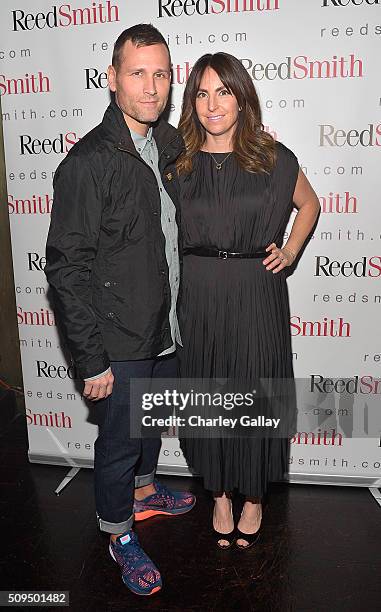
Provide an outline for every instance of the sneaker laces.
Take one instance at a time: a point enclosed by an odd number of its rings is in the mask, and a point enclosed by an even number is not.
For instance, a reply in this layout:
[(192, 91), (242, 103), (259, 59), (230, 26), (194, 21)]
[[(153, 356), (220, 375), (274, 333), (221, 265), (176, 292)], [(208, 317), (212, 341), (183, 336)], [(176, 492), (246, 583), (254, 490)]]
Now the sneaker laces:
[(187, 494), (181, 493), (171, 492), (166, 486), (155, 480), (154, 485), (159, 495), (168, 502), (174, 507), (180, 507), (184, 505), (187, 505), (193, 501), (193, 495), (190, 493), (185, 493)]
[(137, 536), (134, 532), (130, 532), (130, 541), (124, 545), (117, 541), (117, 546), (112, 542), (114, 552), (119, 558), (119, 563), (122, 567), (123, 573), (129, 576), (130, 582), (137, 584), (143, 588), (154, 585), (160, 579), (160, 575), (157, 569), (153, 567), (151, 562), (144, 551), (141, 547)]

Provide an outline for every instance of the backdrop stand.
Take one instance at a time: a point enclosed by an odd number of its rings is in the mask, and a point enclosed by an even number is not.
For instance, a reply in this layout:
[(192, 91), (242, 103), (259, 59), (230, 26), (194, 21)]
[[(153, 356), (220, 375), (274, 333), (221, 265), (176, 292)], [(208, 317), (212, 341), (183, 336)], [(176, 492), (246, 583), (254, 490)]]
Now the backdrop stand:
[(71, 482), (73, 478), (77, 475), (81, 468), (79, 467), (74, 467), (69, 470), (69, 471), (65, 477), (61, 482), (55, 491), (55, 494), (58, 496), (67, 485)]
[(374, 487), (370, 487), (369, 490), (371, 494), (372, 494), (379, 506), (381, 506), (381, 489), (379, 488)]

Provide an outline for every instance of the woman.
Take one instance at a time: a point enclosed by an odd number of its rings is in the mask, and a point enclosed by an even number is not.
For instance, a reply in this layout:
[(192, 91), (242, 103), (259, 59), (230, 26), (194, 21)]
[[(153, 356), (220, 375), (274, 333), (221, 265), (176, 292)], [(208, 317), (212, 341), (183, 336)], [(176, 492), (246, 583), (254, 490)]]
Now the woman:
[[(298, 165), (295, 155), (263, 130), (259, 101), (252, 80), (238, 59), (226, 53), (202, 55), (193, 68), (185, 89), (179, 128), (185, 141), (186, 151), (178, 162), (181, 190), (182, 233), (184, 254), (182, 296), (180, 306), (180, 319), (183, 348), (181, 356), (181, 376), (189, 378), (244, 377), (248, 382), (260, 378), (293, 378), (293, 373), (289, 319), (289, 308), (285, 268), (293, 264), (316, 220), (319, 210), (318, 198)], [(218, 546), (229, 547), (235, 539), (240, 548), (250, 547), (258, 537), (262, 514), (261, 502), (270, 481), (281, 479), (287, 470), (288, 441), (284, 439), (226, 438), (219, 439), (181, 438), (181, 447), (189, 465), (203, 476), (205, 487), (214, 492), (213, 526)], [(232, 493), (235, 489), (246, 497), (238, 525), (235, 531), (232, 510)], [(298, 210), (288, 241), (281, 249), (284, 232), (294, 204)]]

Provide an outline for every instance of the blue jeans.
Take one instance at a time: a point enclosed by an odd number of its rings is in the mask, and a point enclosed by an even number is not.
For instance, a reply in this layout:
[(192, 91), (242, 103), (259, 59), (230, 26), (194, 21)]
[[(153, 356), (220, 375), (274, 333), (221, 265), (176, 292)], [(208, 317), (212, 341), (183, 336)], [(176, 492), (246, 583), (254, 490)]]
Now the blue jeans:
[(96, 508), (100, 530), (114, 534), (123, 533), (131, 528), (133, 521), (134, 488), (146, 485), (153, 482), (161, 445), (160, 437), (150, 439), (146, 438), (138, 439), (130, 438), (130, 378), (176, 378), (178, 375), (176, 354), (173, 353), (167, 356), (144, 360), (111, 362), (111, 367), (114, 377), (113, 392), (109, 397), (97, 403), (95, 409), (98, 419), (99, 435), (95, 443), (94, 470)]

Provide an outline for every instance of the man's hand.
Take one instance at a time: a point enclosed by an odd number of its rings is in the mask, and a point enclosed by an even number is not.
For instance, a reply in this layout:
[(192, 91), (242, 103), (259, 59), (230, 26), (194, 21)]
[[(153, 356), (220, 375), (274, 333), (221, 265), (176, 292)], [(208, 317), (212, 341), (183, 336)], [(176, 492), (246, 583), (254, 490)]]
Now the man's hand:
[(111, 371), (106, 374), (96, 379), (90, 381), (86, 381), (83, 393), (83, 396), (87, 399), (91, 401), (95, 401), (103, 399), (109, 396), (112, 392), (113, 387), (114, 377)]

